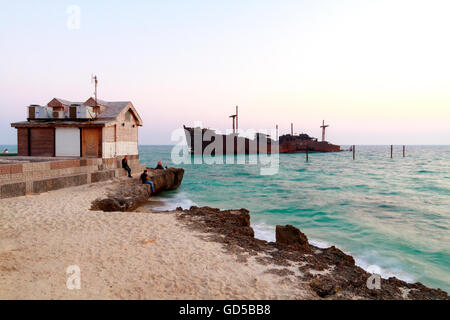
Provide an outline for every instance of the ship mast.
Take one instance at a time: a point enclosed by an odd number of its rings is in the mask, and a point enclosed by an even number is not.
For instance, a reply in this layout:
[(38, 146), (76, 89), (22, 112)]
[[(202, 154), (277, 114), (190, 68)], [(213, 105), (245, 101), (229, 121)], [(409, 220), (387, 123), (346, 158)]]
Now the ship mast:
[(233, 130), (233, 134), (237, 132), (236, 131), (238, 128), (238, 106), (236, 106), (236, 114), (231, 115), (228, 117), (232, 118), (232, 124)]
[(236, 106), (236, 112), (235, 116), (236, 120), (235, 119), (236, 123), (236, 131), (238, 131), (238, 106)]
[(325, 131), (328, 126), (329, 128), (329, 125), (325, 125), (324, 120), (323, 121), (322, 126), (319, 127), (322, 128), (322, 141), (325, 141)]

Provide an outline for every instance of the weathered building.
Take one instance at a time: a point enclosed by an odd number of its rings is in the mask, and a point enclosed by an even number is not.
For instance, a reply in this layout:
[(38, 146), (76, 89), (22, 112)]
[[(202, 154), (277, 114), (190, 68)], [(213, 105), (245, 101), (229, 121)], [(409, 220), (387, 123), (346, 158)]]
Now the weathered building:
[(73, 102), (62, 99), (54, 98), (46, 106), (32, 105), (28, 106), (28, 116), (27, 121), (12, 123), (11, 126), (17, 128), (18, 146), (18, 156), (56, 157), (88, 157), (109, 159), (126, 155), (138, 155), (138, 127), (143, 125), (142, 120), (131, 102), (125, 101), (111, 102), (90, 98), (84, 102)]

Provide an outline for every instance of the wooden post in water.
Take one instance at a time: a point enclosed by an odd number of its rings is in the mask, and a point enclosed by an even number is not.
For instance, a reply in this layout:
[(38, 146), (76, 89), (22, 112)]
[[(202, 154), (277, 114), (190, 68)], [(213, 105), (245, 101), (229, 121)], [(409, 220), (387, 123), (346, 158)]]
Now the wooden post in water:
[(353, 156), (353, 160), (355, 160), (355, 145), (352, 146)]
[(405, 147), (405, 145), (403, 145), (403, 157), (405, 157), (405, 152), (406, 154), (405, 150), (406, 152)]
[(306, 160), (308, 163), (309, 159), (308, 146), (306, 149)]
[(393, 145), (391, 145), (391, 149), (390, 154), (391, 160), (393, 157)]

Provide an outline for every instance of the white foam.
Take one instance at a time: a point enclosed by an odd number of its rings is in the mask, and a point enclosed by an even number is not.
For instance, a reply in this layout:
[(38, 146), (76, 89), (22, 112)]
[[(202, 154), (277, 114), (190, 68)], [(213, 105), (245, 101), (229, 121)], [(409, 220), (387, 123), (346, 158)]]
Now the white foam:
[(387, 268), (384, 268), (380, 266), (375, 264), (371, 264), (364, 259), (359, 257), (354, 256), (355, 262), (355, 264), (363, 269), (368, 272), (373, 274), (377, 274), (381, 276), (382, 278), (387, 279), (391, 277), (395, 277), (406, 282), (410, 283), (415, 282), (414, 278), (412, 276), (401, 270), (395, 269), (396, 270), (391, 270)]
[[(255, 238), (268, 241), (275, 242), (276, 238), (275, 231), (275, 226), (270, 225), (263, 222), (258, 222), (251, 225), (255, 233)], [(321, 240), (313, 239), (309, 239), (309, 243), (319, 248), (325, 248), (332, 247), (330, 246), (332, 245), (327, 242)]]
[(308, 240), (310, 244), (319, 248), (323, 249), (328, 248), (332, 246), (331, 244), (325, 241), (314, 239), (310, 239)]
[(154, 206), (152, 204), (150, 209), (164, 211), (174, 210), (178, 207), (182, 207), (184, 209), (188, 209), (192, 206), (197, 206), (197, 204), (191, 200), (187, 198), (186, 193), (182, 192), (178, 192), (168, 196), (156, 196), (151, 198), (151, 202), (159, 202), (159, 204)]
[[(378, 265), (367, 262), (365, 259), (358, 257), (349, 252), (343, 251), (347, 254), (353, 256), (355, 260), (355, 264), (363, 269), (368, 272), (374, 274), (379, 274), (383, 278), (395, 277), (406, 282), (414, 282), (414, 278), (410, 275), (403, 271), (398, 269), (392, 270), (385, 268), (383, 268)], [(259, 222), (251, 225), (255, 233), (255, 238), (268, 241), (275, 242), (275, 226), (270, 225), (263, 222)], [(309, 239), (309, 243), (319, 248), (323, 249), (328, 248), (333, 245), (323, 240), (315, 239)]]
[(275, 227), (271, 225), (266, 224), (263, 222), (259, 222), (251, 225), (253, 229), (255, 234), (255, 238), (271, 242), (275, 242)]

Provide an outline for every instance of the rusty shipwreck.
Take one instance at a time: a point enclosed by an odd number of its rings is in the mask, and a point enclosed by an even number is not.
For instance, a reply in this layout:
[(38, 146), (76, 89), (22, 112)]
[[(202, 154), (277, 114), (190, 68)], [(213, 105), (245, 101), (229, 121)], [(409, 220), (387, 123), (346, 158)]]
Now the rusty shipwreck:
[(291, 123), (291, 133), (278, 137), (278, 126), (275, 140), (263, 133), (256, 133), (254, 138), (240, 136), (238, 132), (238, 107), (236, 107), (236, 114), (231, 115), (233, 122), (233, 133), (227, 134), (217, 134), (215, 130), (204, 128), (183, 126), (188, 147), (191, 154), (211, 155), (220, 154), (258, 154), (316, 152), (337, 152), (341, 151), (340, 146), (332, 144), (325, 140), (325, 130), (328, 126), (323, 121), (320, 127), (322, 130), (322, 141), (303, 133), (299, 134), (294, 134), (293, 127)]

